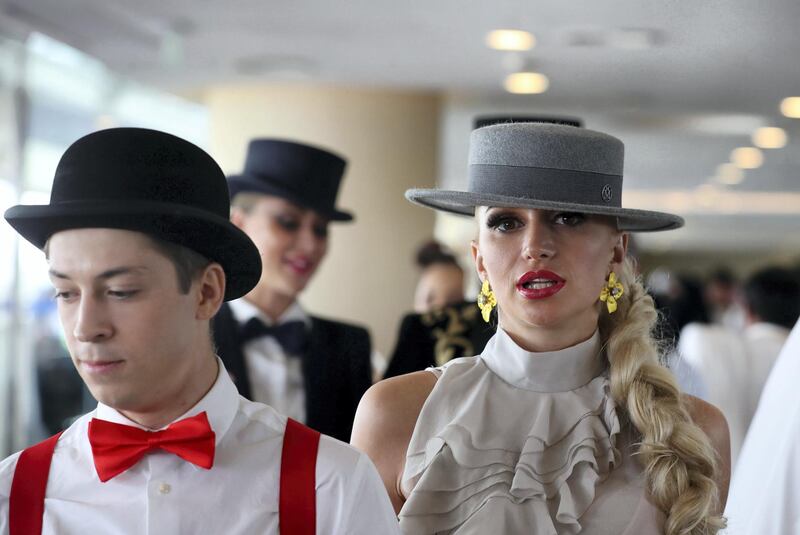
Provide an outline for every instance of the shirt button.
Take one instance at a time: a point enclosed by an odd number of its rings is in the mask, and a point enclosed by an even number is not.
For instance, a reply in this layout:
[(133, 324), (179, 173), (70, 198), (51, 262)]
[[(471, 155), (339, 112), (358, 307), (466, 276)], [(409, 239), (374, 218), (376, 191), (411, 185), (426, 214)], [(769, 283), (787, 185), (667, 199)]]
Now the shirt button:
[(158, 488), (158, 492), (163, 495), (168, 495), (171, 491), (171, 487), (172, 486), (167, 483), (161, 483)]

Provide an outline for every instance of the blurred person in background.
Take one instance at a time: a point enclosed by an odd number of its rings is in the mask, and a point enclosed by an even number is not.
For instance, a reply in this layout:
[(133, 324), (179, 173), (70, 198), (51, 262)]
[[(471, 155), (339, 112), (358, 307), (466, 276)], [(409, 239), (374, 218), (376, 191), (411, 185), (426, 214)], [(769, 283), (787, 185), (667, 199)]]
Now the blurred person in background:
[(735, 277), (728, 267), (717, 267), (707, 278), (703, 290), (703, 294), (707, 309), (712, 323), (735, 329), (743, 328), (745, 324), (744, 312), (738, 299), (738, 285)]
[(59, 316), (72, 361), (98, 403), (95, 410), (77, 420), (69, 429), (0, 462), (0, 534), (50, 535), (96, 533), (138, 534), (177, 533), (244, 534), (311, 533), (368, 535), (397, 532), (397, 522), (377, 474), (366, 455), (341, 442), (318, 433), (260, 403), (251, 402), (240, 396), (214, 350), (209, 324), (223, 301), (244, 296), (257, 282), (261, 273), (260, 253), (251, 240), (228, 220), (230, 207), (225, 176), (213, 159), (199, 147), (167, 133), (137, 128), (115, 128), (92, 133), (71, 144), (58, 163), (49, 205), (18, 205), (5, 212), (6, 219), (23, 237), (44, 251), (58, 302)]
[(668, 230), (682, 226), (682, 218), (670, 214), (621, 208), (623, 143), (612, 136), (572, 126), (522, 123), (487, 126), (473, 131), (470, 142), (468, 191), (407, 190), (407, 199), (429, 207), (475, 217), (479, 232), (472, 244), (473, 259), (482, 284), (478, 303), (485, 321), (497, 320), (498, 330), (480, 355), (452, 360), (441, 367), (389, 379), (372, 386), (358, 408), (352, 442), (374, 458), (399, 517), (402, 532), (417, 535), (440, 533), (561, 533), (662, 535), (712, 534), (720, 530), (729, 474), (727, 429), (721, 412), (703, 401), (681, 394), (670, 371), (660, 365), (657, 344), (651, 335), (657, 314), (627, 255), (628, 232)]
[(794, 271), (778, 267), (769, 267), (752, 274), (743, 284), (742, 293), (747, 325), (742, 333), (745, 341), (750, 363), (748, 377), (749, 421), (755, 413), (765, 383), (779, 354), (800, 314), (800, 279)]
[(693, 323), (683, 328), (678, 345), (680, 355), (697, 370), (707, 388), (706, 400), (718, 406), (728, 419), (731, 435), (732, 459), (734, 466), (757, 405), (765, 382), (772, 366), (800, 312), (800, 286), (791, 271), (777, 267), (769, 267), (752, 274), (744, 283), (742, 292), (746, 322), (744, 329), (735, 329), (716, 324), (712, 325)]
[(438, 242), (432, 240), (419, 247), (416, 256), (416, 263), (420, 271), (420, 276), (416, 287), (414, 299), (414, 312), (421, 314), (436, 309), (441, 309), (449, 305), (459, 304), (465, 300), (464, 291), (464, 273), (454, 255), (448, 251)]
[(231, 221), (253, 240), (261, 254), (263, 269), (259, 282), (246, 296), (223, 305), (214, 320), (214, 335), (219, 354), (241, 394), (246, 398), (268, 404), (280, 412), (319, 431), (344, 441), (349, 441), (353, 418), (360, 398), (372, 383), (371, 342), (369, 332), (363, 327), (310, 315), (297, 300), (317, 271), (328, 251), (330, 222), (352, 222), (353, 215), (334, 206), (347, 163), (343, 158), (331, 152), (302, 143), (273, 139), (254, 139), (249, 143), (243, 173), (228, 177), (231, 199)]
[(419, 247), (415, 260), (421, 272), (415, 295), (414, 312), (403, 317), (398, 331), (397, 342), (390, 356), (384, 377), (391, 377), (425, 369), (431, 366), (440, 366), (453, 359), (480, 353), (496, 329), (481, 320), (480, 311), (473, 301), (465, 301), (464, 290), (464, 272), (453, 255), (445, 250), (438, 242), (432, 240)]
[(698, 369), (686, 359), (682, 357), (677, 348), (682, 330), (687, 324), (694, 323), (707, 324), (709, 320), (705, 308), (702, 291), (702, 286), (697, 279), (689, 275), (675, 274), (663, 268), (657, 268), (648, 276), (647, 283), (648, 292), (653, 296), (655, 306), (659, 313), (659, 319), (656, 329), (656, 336), (663, 346), (667, 365), (674, 373), (683, 392), (708, 400), (708, 389)]

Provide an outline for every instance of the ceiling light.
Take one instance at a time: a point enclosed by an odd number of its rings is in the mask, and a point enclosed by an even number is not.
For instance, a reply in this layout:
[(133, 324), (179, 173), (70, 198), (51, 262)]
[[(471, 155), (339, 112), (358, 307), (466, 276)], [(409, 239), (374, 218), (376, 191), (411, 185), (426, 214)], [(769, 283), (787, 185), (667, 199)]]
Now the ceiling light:
[(494, 30), (488, 33), (486, 39), (486, 43), (491, 49), (510, 51), (527, 51), (534, 47), (536, 42), (535, 37), (530, 33), (526, 31), (501, 29), (502, 30)]
[(776, 127), (762, 127), (755, 131), (752, 137), (753, 143), (758, 147), (764, 149), (776, 149), (784, 147), (787, 142), (787, 137), (786, 133), (783, 129)]
[(781, 103), (780, 108), (783, 115), (787, 117), (794, 118), (800, 118), (800, 97), (786, 97)]
[(744, 172), (737, 166), (731, 163), (720, 164), (717, 168), (716, 180), (721, 183), (727, 185), (735, 185), (741, 183), (744, 179)]
[(549, 80), (545, 75), (533, 72), (518, 72), (507, 76), (504, 83), (504, 87), (508, 92), (516, 94), (537, 94), (545, 92), (549, 86)]
[(731, 159), (732, 163), (741, 169), (754, 169), (760, 167), (763, 163), (763, 154), (758, 148), (752, 147), (742, 147), (733, 150), (731, 154)]

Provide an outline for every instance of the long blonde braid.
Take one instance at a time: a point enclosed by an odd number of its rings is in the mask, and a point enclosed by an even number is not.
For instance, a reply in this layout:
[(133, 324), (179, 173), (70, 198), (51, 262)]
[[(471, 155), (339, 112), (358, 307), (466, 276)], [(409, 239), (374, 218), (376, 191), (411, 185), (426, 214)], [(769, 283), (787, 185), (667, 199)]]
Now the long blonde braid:
[(618, 406), (625, 409), (631, 422), (641, 435), (638, 450), (639, 459), (644, 468), (648, 489), (652, 499), (667, 515), (665, 530), (666, 535), (705, 535), (717, 533), (726, 523), (716, 512), (718, 505), (718, 490), (714, 477), (717, 470), (717, 456), (707, 436), (691, 419), (672, 373), (659, 362), (659, 349), (651, 334), (658, 318), (653, 301), (635, 275), (632, 262), (627, 258), (618, 277), (626, 292), (618, 302), (616, 314), (601, 314), (600, 329), (609, 357), (611, 392)]

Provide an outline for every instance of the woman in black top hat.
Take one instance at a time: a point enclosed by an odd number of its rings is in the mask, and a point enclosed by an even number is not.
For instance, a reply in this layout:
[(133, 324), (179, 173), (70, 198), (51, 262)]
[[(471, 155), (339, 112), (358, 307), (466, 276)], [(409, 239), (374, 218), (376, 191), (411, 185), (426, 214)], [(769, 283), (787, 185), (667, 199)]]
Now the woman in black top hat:
[(346, 164), (343, 158), (328, 151), (300, 143), (270, 139), (255, 139), (250, 142), (243, 172), (228, 179), (232, 203), (231, 220), (255, 242), (261, 255), (263, 270), (258, 284), (246, 296), (223, 307), (215, 321), (215, 338), (219, 353), (244, 397), (269, 404), (279, 411), (343, 441), (349, 440), (354, 414), (359, 400), (371, 383), (371, 344), (368, 332), (360, 327), (308, 315), (296, 300), (312, 278), (328, 251), (328, 223), (352, 221), (352, 215), (335, 207), (336, 197)]
[(479, 356), (453, 360), (441, 367), (385, 380), (371, 389), (363, 398), (354, 426), (353, 443), (367, 452), (378, 467), (406, 534), (493, 533), (674, 535), (715, 533), (721, 526), (730, 464), (727, 425), (718, 409), (680, 393), (672, 374), (659, 363), (659, 351), (650, 333), (658, 315), (626, 256), (629, 231), (664, 231), (684, 224), (676, 215), (621, 208), (623, 144), (611, 136), (571, 126), (547, 124), (504, 124), (475, 129), (470, 142), (470, 178), (468, 191), (408, 190), (407, 199), (422, 205), (476, 217), (479, 232), (472, 246), (476, 269), (483, 283), (478, 303), (485, 320), (497, 319), (498, 331)]

